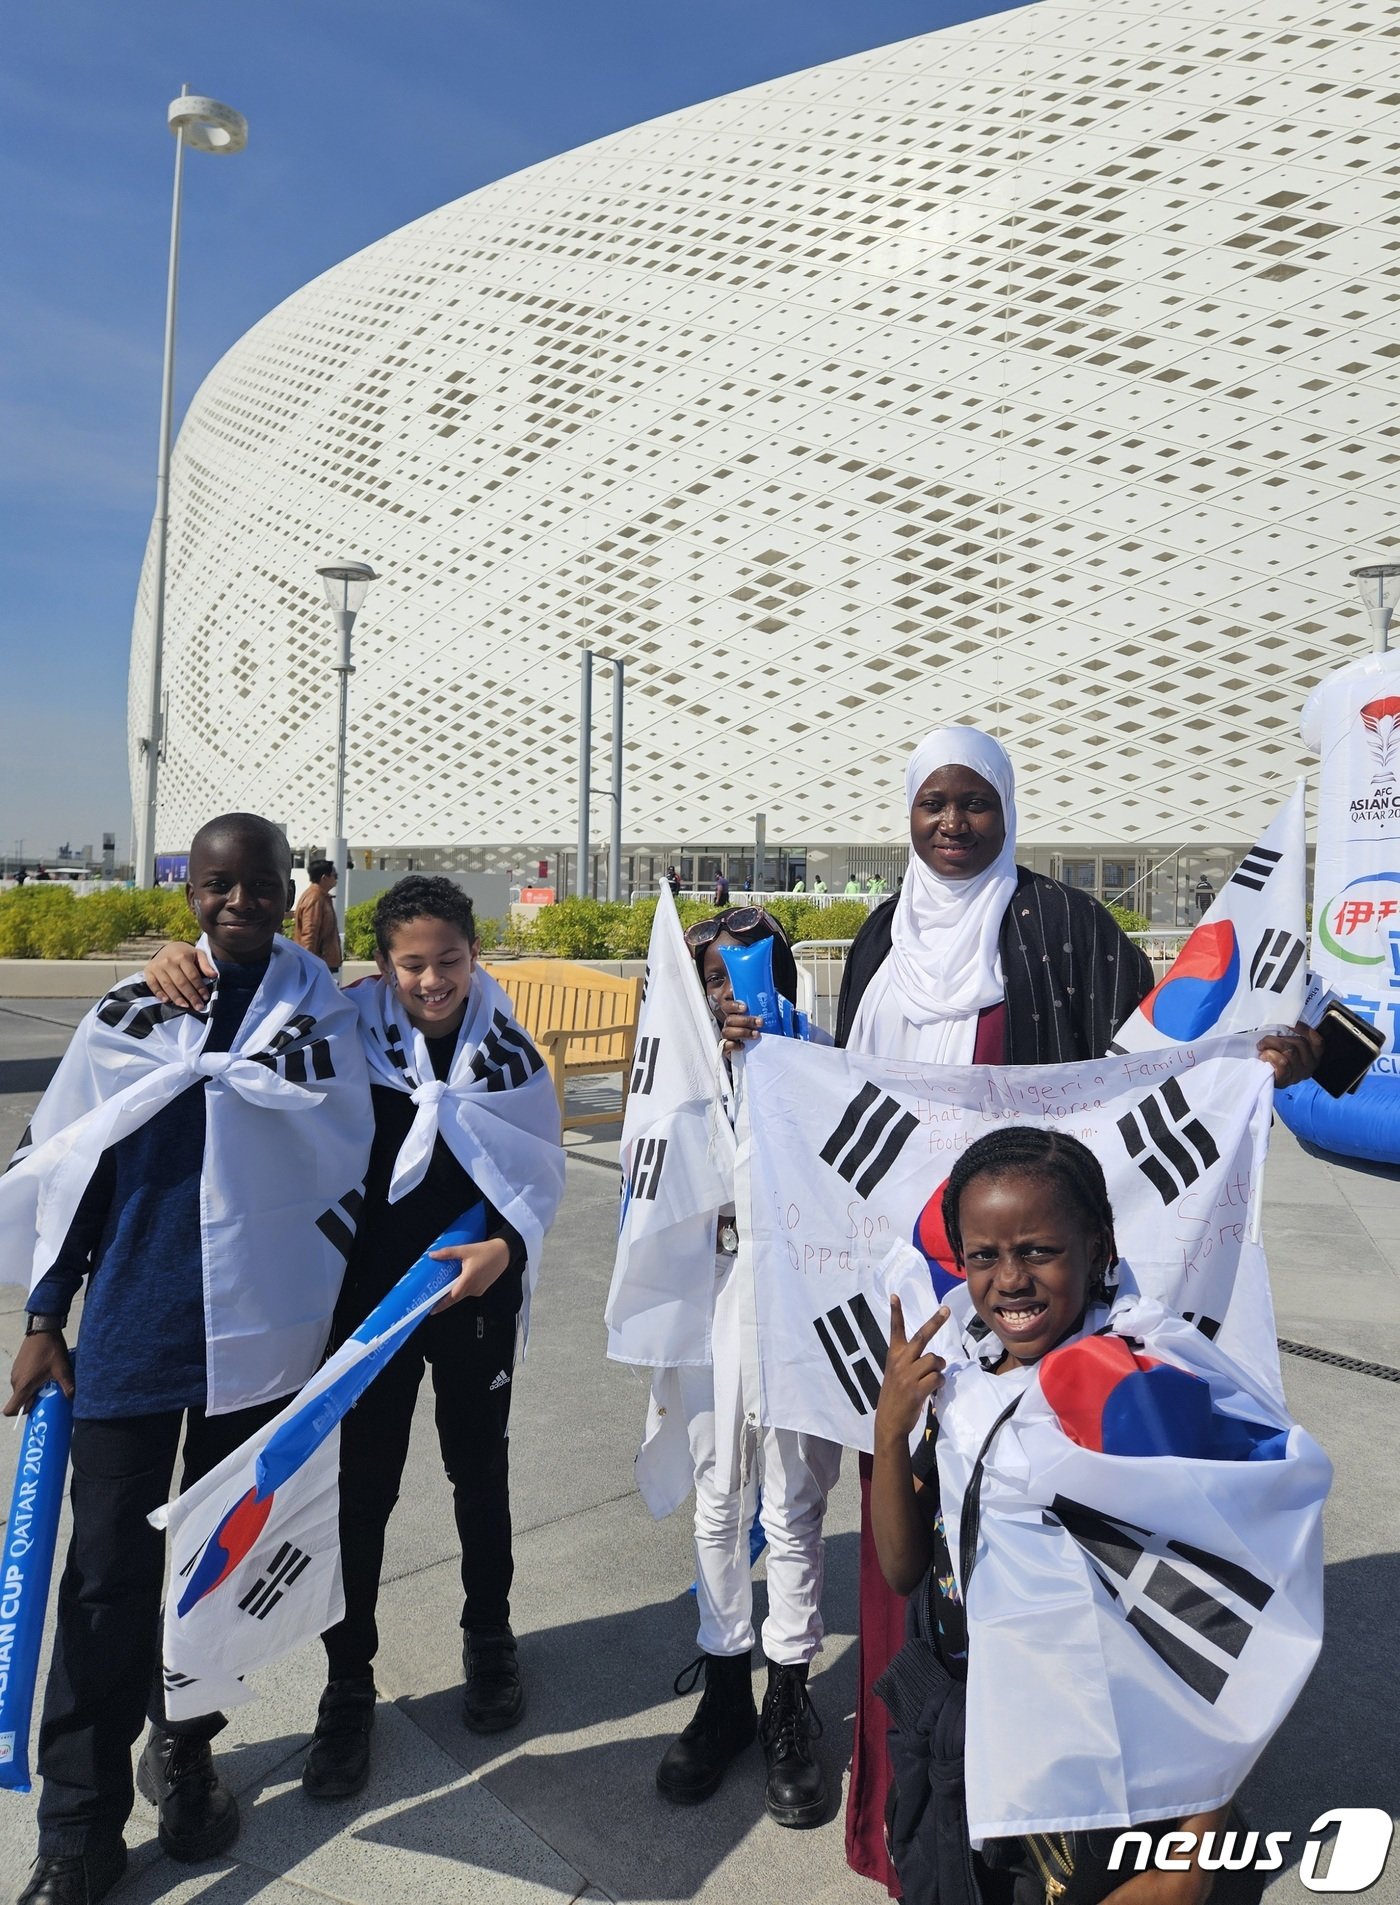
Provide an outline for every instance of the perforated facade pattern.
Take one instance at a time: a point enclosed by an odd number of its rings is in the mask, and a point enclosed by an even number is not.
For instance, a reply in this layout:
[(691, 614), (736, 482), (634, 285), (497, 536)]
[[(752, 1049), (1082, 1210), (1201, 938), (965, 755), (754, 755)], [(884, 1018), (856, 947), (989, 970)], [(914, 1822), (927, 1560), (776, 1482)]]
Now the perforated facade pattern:
[[(772, 840), (861, 843), (898, 837), (904, 751), (938, 719), (979, 719), (1014, 747), (1025, 841), (1248, 840), (1302, 763), (1296, 714), (1310, 685), (1370, 641), (1344, 571), (1395, 548), (1400, 276), (1400, 4), (1395, 0), (1171, 0), (1162, 5), (1048, 1), (798, 74), (625, 131), (475, 192), (394, 233), (309, 284), (249, 332), (205, 381), (181, 432), (174, 465), (166, 652), (170, 715), (157, 844), (179, 847), (213, 807), (247, 804), (288, 823), (294, 839), (327, 837), (335, 734), (333, 631), (314, 570), (344, 554), (381, 570), (355, 633), (348, 832), (353, 842), (567, 842), (575, 833), (578, 646), (627, 659), (626, 838), (701, 842), (747, 839), (760, 809)], [(132, 771), (147, 689), (150, 565), (137, 600), (131, 674)], [(606, 674), (597, 693), (600, 772), (608, 743)]]

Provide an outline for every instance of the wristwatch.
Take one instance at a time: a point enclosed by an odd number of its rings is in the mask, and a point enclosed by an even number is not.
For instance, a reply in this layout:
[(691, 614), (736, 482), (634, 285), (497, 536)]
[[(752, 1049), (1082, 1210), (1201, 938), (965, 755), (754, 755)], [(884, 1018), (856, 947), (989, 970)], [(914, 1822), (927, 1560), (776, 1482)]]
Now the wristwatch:
[(67, 1328), (67, 1318), (50, 1314), (36, 1313), (29, 1313), (26, 1318), (25, 1337), (37, 1334), (62, 1334)]

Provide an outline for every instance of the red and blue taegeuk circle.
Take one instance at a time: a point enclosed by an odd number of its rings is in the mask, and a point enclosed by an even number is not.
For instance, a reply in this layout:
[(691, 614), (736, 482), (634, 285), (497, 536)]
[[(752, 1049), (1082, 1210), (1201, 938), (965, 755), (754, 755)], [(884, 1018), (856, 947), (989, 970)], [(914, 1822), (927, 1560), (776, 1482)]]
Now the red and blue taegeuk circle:
[(1039, 1386), (1067, 1438), (1082, 1448), (1109, 1455), (1220, 1460), (1282, 1459), (1286, 1451), (1287, 1431), (1226, 1414), (1215, 1407), (1208, 1382), (1188, 1371), (1133, 1350), (1123, 1337), (1093, 1334), (1051, 1351), (1039, 1362)]
[(950, 1290), (965, 1283), (965, 1273), (958, 1265), (943, 1222), (942, 1201), (947, 1182), (946, 1178), (930, 1196), (916, 1219), (912, 1241), (927, 1263), (935, 1292), (941, 1299)]
[(1202, 923), (1191, 934), (1165, 978), (1147, 996), (1140, 1009), (1154, 1027), (1175, 1041), (1187, 1042), (1205, 1035), (1225, 1011), (1237, 988), (1241, 965), (1239, 946), (1233, 924), (1228, 919)]

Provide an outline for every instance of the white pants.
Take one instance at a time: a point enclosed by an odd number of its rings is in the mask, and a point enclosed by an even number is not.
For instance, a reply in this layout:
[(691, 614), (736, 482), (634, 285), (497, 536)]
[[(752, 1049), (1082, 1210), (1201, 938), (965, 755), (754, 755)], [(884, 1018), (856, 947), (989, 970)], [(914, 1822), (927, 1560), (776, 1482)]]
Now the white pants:
[(760, 1430), (759, 1455), (748, 1481), (735, 1492), (715, 1484), (715, 1388), (710, 1368), (680, 1369), (680, 1392), (694, 1469), (697, 1590), (700, 1617), (698, 1644), (709, 1655), (730, 1656), (746, 1652), (754, 1646), (749, 1535), (760, 1485), (762, 1526), (767, 1537), (768, 1614), (761, 1633), (766, 1659), (778, 1665), (805, 1664), (817, 1652), (823, 1633), (820, 1609), (824, 1564), (822, 1526), (829, 1493), (840, 1473), (841, 1445), (783, 1429)]

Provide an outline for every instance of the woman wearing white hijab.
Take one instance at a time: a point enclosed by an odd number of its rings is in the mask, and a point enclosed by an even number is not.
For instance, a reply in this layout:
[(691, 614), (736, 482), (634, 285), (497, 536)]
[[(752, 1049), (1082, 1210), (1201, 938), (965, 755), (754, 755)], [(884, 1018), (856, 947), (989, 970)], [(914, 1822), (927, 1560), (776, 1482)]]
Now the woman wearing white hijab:
[(872, 937), (883, 955), (860, 983), (858, 1004), (842, 997), (842, 1020), (854, 1015), (841, 1042), (862, 1050), (929, 1063), (972, 1064), (980, 1013), (1001, 1003), (1006, 989), (999, 943), (1004, 917), (1017, 886), (1014, 770), (1003, 748), (992, 738), (971, 727), (949, 727), (931, 732), (911, 757), (904, 776), (912, 839), (903, 887), (888, 909), (888, 955), (883, 956), (884, 933), (863, 932), (857, 945)]

